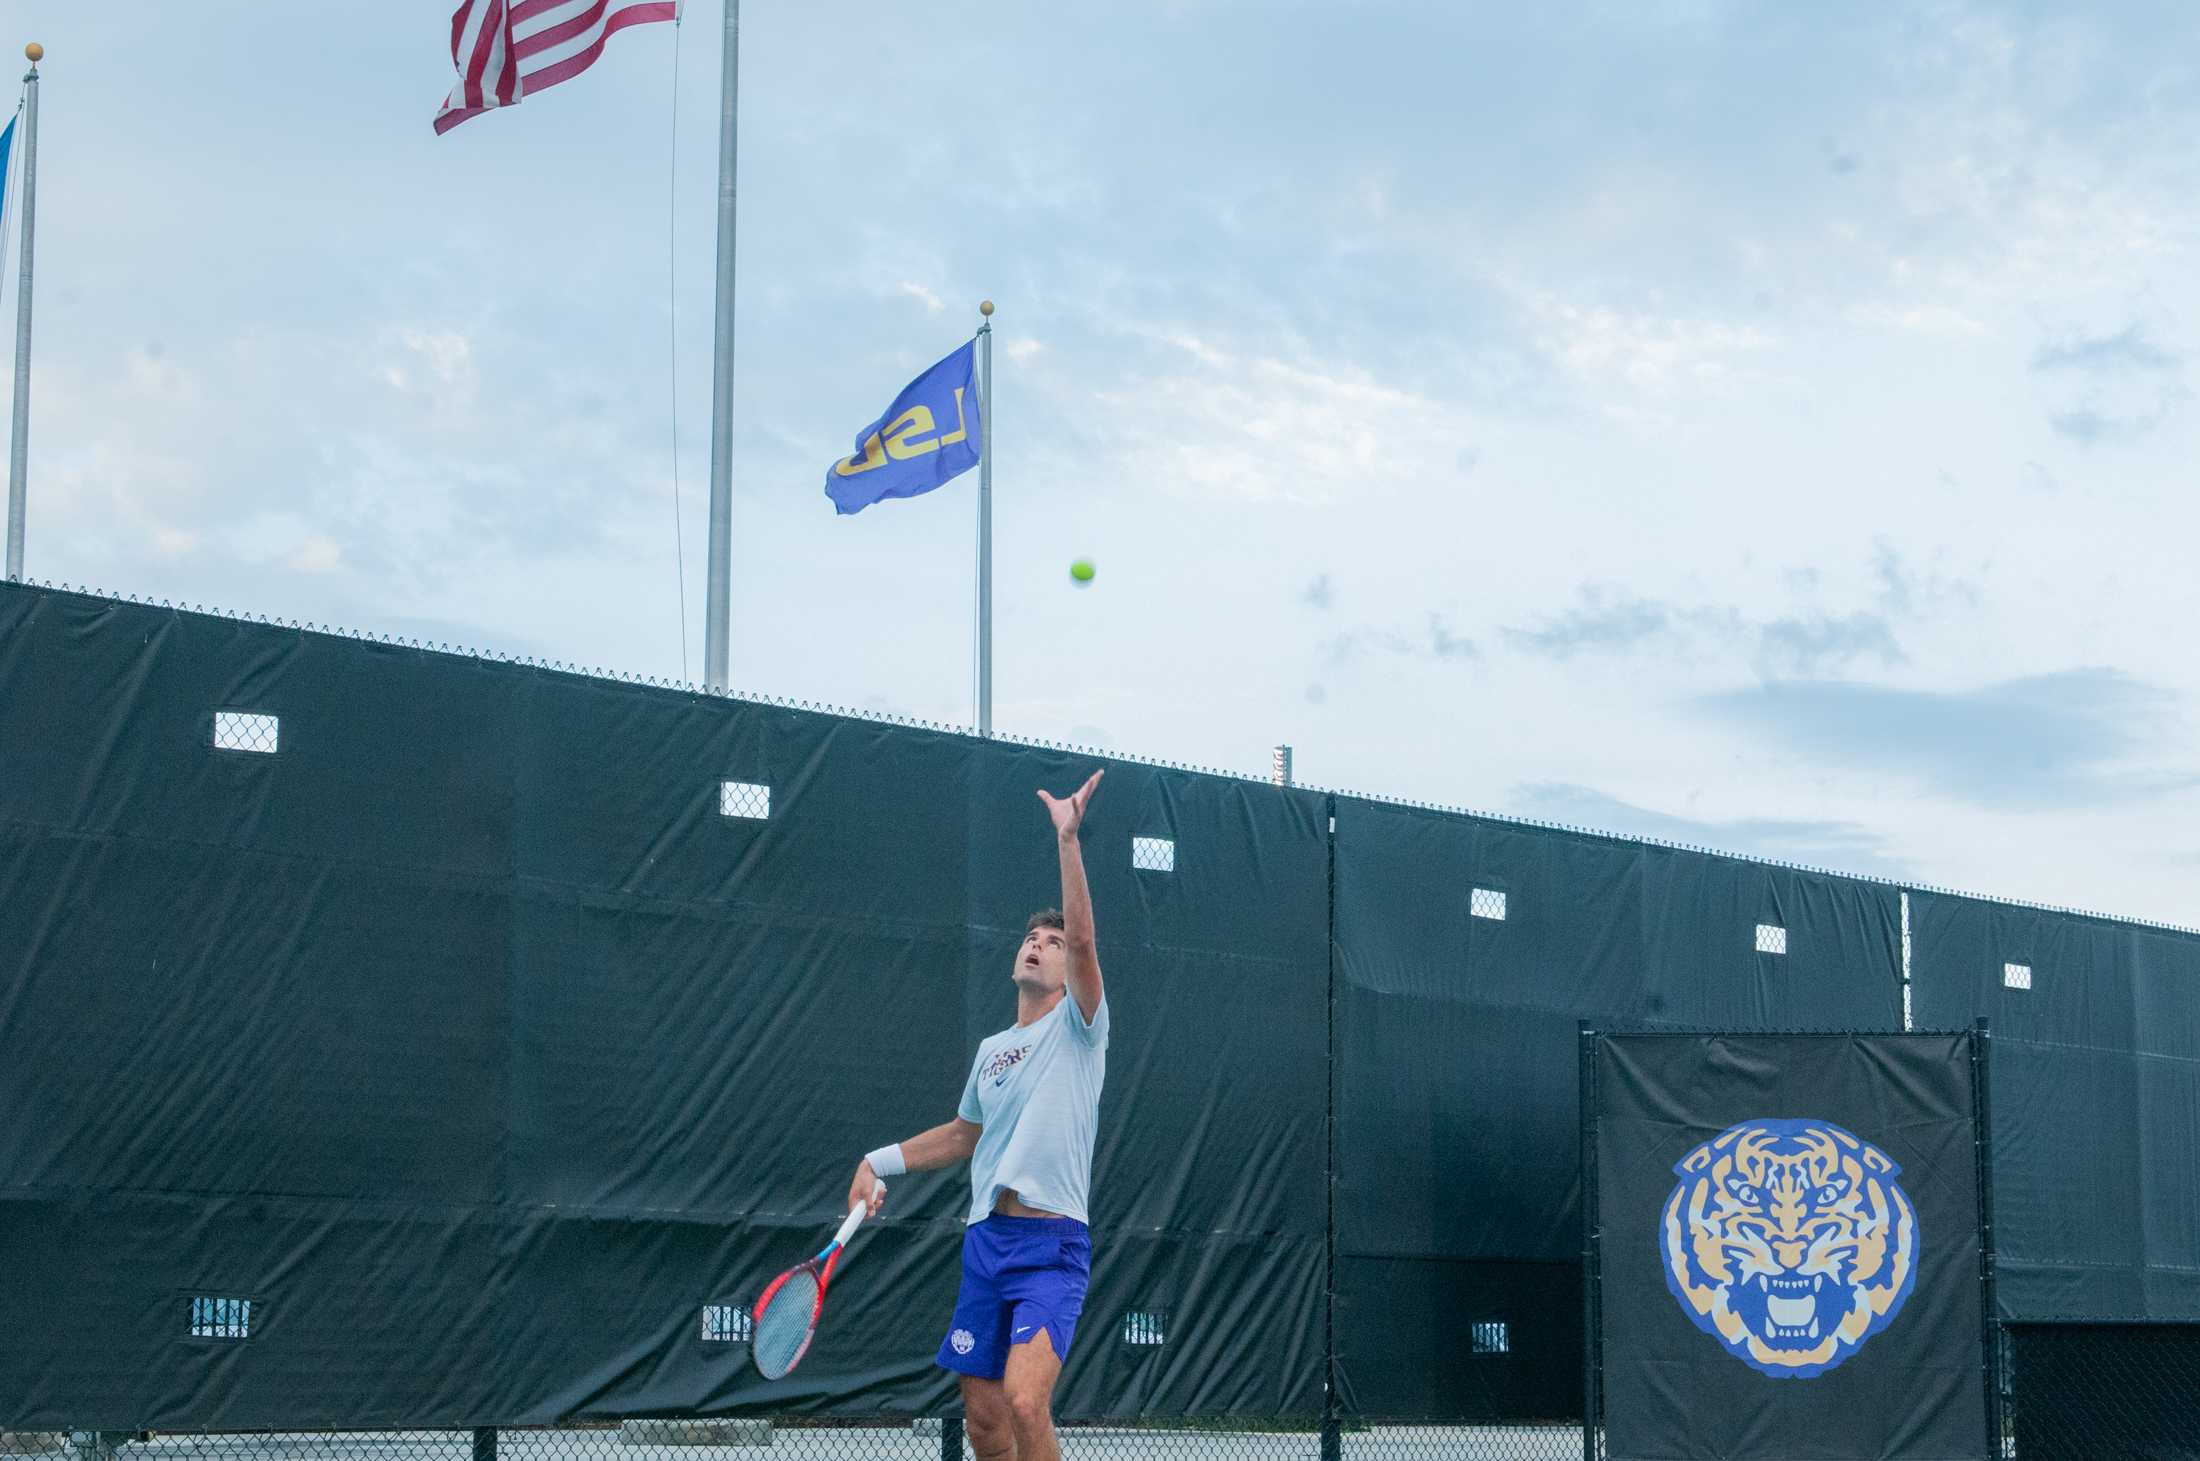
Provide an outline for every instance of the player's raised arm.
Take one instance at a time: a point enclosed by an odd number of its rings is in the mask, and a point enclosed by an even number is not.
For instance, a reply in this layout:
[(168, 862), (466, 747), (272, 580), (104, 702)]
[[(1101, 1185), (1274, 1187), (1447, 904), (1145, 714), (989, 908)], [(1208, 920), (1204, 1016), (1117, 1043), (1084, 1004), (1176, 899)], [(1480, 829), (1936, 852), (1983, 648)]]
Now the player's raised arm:
[(1070, 798), (1056, 798), (1042, 788), (1037, 794), (1046, 806), (1057, 835), (1061, 868), (1064, 939), (1068, 956), (1067, 989), (1087, 1025), (1096, 1019), (1105, 992), (1098, 958), (1093, 913), (1081, 851), (1080, 830), (1087, 807), (1105, 772), (1097, 770)]

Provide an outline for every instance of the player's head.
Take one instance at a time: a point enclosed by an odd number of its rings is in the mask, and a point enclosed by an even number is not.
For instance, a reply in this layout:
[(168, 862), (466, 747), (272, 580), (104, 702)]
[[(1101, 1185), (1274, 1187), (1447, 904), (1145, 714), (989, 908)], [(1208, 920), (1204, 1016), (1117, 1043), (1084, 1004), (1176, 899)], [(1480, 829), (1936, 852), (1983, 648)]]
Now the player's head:
[(1066, 986), (1067, 952), (1064, 919), (1059, 911), (1049, 909), (1033, 914), (1028, 923), (1026, 936), (1016, 953), (1012, 976), (1019, 988), (1041, 994), (1059, 991)]

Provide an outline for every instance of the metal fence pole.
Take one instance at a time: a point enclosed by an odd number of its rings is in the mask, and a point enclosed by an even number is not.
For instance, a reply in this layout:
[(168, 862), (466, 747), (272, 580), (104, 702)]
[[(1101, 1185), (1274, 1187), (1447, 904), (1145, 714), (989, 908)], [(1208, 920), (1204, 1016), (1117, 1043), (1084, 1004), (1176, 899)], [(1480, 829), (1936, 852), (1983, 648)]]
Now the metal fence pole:
[(1596, 1172), (1596, 1093), (1595, 1070), (1598, 1034), (1585, 1020), (1578, 1025), (1580, 1060), (1579, 1080), (1582, 1225), (1583, 1351), (1582, 1455), (1585, 1461), (1598, 1461), (1600, 1452), (1598, 1425), (1600, 1378), (1600, 1349), (1598, 1333), (1598, 1214)]
[(1338, 1302), (1336, 1288), (1337, 1089), (1336, 992), (1337, 954), (1336, 915), (1337, 900), (1336, 797), (1325, 795), (1327, 876), (1327, 1004), (1325, 1123), (1325, 1168), (1326, 1186), (1322, 1419), (1320, 1445), (1322, 1461), (1341, 1461), (1341, 1426), (1336, 1397), (1335, 1314)]
[(942, 1419), (940, 1453), (941, 1461), (964, 1461), (963, 1450), (964, 1421), (960, 1416), (949, 1416)]
[(2000, 1376), (2000, 1330), (1995, 1282), (1996, 1257), (1993, 1220), (1991, 1099), (1990, 1086), (1991, 1039), (1988, 1019), (1977, 1018), (1970, 1037), (1971, 1068), (1974, 1100), (1974, 1147), (1976, 1160), (1982, 1320), (1982, 1371), (1990, 1456), (2001, 1457), (2005, 1441)]
[(497, 1461), (498, 1431), (492, 1427), (476, 1427), (472, 1433), (472, 1447), (473, 1461)]

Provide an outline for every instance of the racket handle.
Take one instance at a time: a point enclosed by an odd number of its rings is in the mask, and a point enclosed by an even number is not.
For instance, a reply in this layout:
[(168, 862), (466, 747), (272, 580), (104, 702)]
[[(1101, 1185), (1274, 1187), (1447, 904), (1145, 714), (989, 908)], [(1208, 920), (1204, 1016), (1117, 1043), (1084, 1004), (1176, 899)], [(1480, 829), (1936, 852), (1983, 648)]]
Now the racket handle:
[(833, 1247), (844, 1246), (867, 1214), (867, 1204), (859, 1202), (852, 1207), (833, 1240)]

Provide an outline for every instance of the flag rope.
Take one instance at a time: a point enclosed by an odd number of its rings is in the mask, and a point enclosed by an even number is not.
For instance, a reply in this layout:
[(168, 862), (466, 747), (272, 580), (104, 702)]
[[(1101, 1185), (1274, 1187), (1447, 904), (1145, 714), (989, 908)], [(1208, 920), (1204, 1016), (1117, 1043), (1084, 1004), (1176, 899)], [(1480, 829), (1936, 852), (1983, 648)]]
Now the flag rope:
[(679, 105), (681, 14), (676, 10), (673, 22), (675, 36), (672, 65), (670, 162), (668, 168), (667, 247), (668, 310), (667, 332), (671, 444), (671, 487), (676, 549), (676, 578), (680, 633), (681, 679), (687, 681), (689, 640), (685, 591), (684, 511), (679, 482), (679, 425), (678, 398), (680, 383), (677, 368), (678, 311), (677, 306), (677, 228)]

